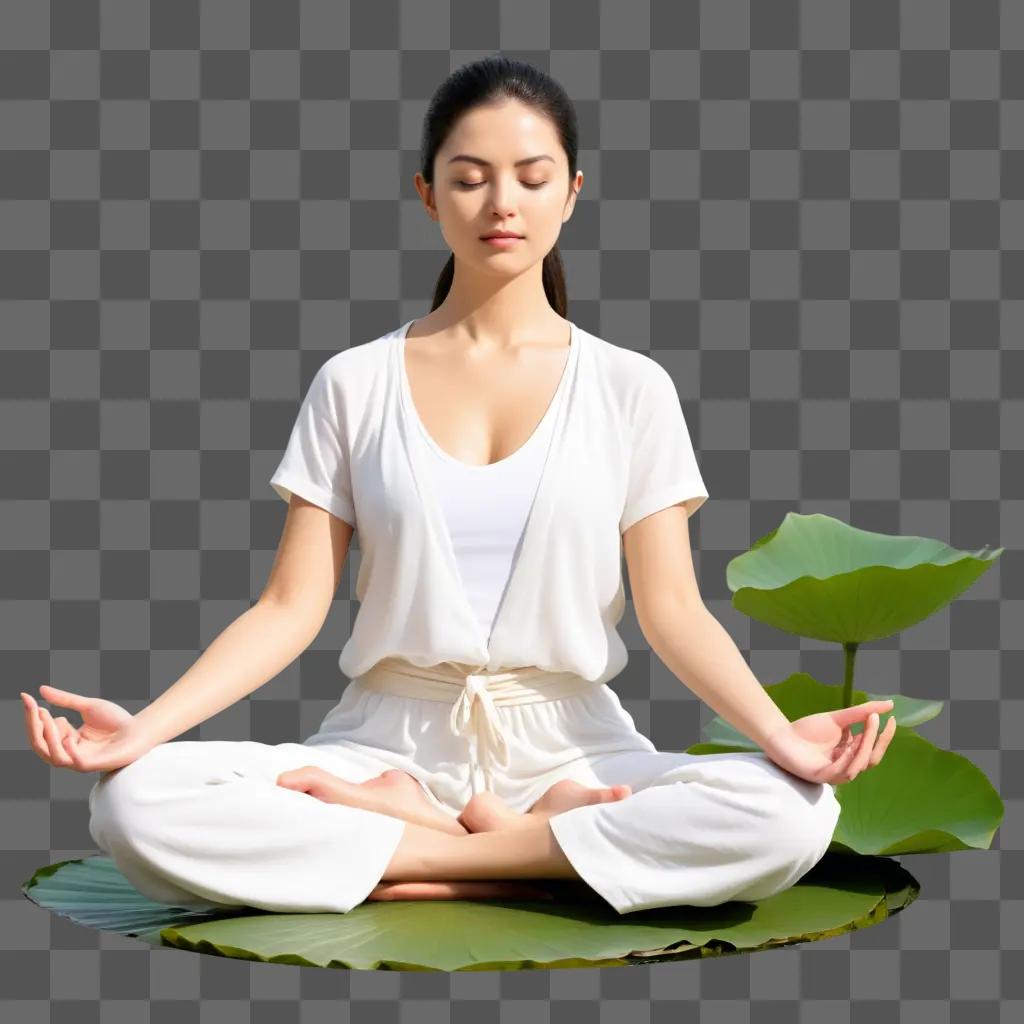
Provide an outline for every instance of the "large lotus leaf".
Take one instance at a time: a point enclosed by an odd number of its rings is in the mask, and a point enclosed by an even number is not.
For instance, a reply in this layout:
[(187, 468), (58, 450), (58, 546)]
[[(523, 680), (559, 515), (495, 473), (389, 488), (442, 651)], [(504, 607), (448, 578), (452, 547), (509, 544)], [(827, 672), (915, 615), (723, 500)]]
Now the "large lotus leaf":
[[(881, 761), (847, 782), (834, 785), (842, 810), (829, 850), (878, 855), (949, 852), (964, 849), (988, 849), (1005, 813), (1003, 802), (986, 775), (964, 756), (938, 748), (912, 730), (898, 725)], [(761, 749), (741, 734), (734, 733), (743, 742), (705, 742), (692, 745), (684, 752), (697, 755)], [(794, 705), (788, 701), (781, 702), (788, 715)], [(880, 721), (880, 731), (890, 714), (884, 713)], [(801, 680), (794, 689), (807, 686)], [(851, 731), (862, 732), (860, 725)]]
[(953, 600), (989, 568), (1004, 549), (963, 551), (931, 538), (883, 534), (859, 529), (824, 514), (801, 515), (790, 511), (779, 526), (729, 563), (725, 572), (734, 607), (753, 618), (797, 635), (846, 644), (858, 644), (891, 636), (923, 620)]
[(829, 854), (788, 890), (762, 901), (734, 901), (714, 907), (668, 907), (620, 915), (580, 882), (593, 899), (552, 902), (479, 900), (364, 902), (346, 914), (277, 914), (251, 908), (233, 908), (231, 913), (191, 912), (151, 901), (136, 891), (105, 855), (42, 867), (22, 889), (38, 905), (89, 926), (137, 937), (146, 942), (232, 958), (333, 968), (444, 971), (616, 966), (756, 951), (829, 937), (876, 924), (910, 904), (919, 892), (919, 884), (901, 865), (890, 859)]
[[(765, 690), (790, 722), (818, 712), (839, 710), (843, 705), (841, 687), (822, 683), (807, 673), (797, 672), (778, 683), (766, 685)], [(851, 694), (851, 704), (856, 705), (875, 700), (893, 700), (894, 707), (880, 715), (879, 732), (883, 729), (890, 717), (895, 717), (899, 726), (907, 728), (915, 727), (938, 716), (944, 708), (944, 701), (911, 698), (900, 694), (867, 693), (856, 689)], [(731, 750), (760, 751), (760, 746), (720, 716), (714, 716), (702, 730), (704, 743), (696, 745), (702, 748), (711, 744)], [(862, 731), (863, 725), (859, 723), (850, 727), (855, 736)], [(714, 751), (690, 747), (688, 753), (709, 753)]]
[[(228, 912), (219, 908), (211, 910), (191, 910), (154, 901), (143, 895), (131, 885), (109, 856), (98, 855), (86, 858), (58, 862), (38, 869), (22, 888), (22, 892), (35, 903), (83, 925), (139, 938), (152, 944), (161, 945), (159, 934), (166, 926), (224, 917)], [(250, 908), (239, 908), (240, 913), (251, 913)]]
[(880, 763), (835, 789), (843, 809), (830, 847), (866, 854), (888, 855), (947, 852), (966, 849), (987, 849), (1006, 812), (1001, 798), (985, 774), (967, 758), (955, 752), (939, 749), (917, 733), (899, 726)]

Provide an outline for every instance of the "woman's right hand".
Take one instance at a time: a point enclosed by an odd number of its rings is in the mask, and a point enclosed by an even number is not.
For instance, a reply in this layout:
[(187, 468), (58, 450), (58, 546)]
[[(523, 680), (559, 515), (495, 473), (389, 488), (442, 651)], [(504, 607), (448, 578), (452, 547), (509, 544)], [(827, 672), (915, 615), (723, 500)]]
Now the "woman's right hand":
[(43, 697), (52, 704), (71, 708), (79, 712), (83, 720), (82, 725), (77, 728), (71, 725), (65, 717), (53, 718), (48, 710), (39, 706), (30, 694), (22, 693), (27, 733), (32, 747), (45, 762), (56, 767), (68, 767), (81, 772), (113, 770), (131, 763), (153, 746), (141, 734), (133, 715), (116, 703), (100, 698), (83, 696), (42, 684), (39, 689)]

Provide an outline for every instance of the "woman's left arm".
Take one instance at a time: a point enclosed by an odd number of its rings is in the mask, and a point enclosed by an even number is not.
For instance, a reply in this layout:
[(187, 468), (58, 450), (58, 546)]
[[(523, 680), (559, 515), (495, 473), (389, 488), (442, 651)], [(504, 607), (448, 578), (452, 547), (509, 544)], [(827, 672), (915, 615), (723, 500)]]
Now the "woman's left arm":
[[(755, 743), (776, 763), (802, 778), (825, 782), (848, 781), (864, 768), (879, 761), (895, 730), (892, 718), (875, 745), (877, 717), (872, 725), (871, 716), (887, 710), (887, 702), (875, 701), (790, 722), (757, 680), (731, 636), (704, 605), (693, 569), (686, 507), (678, 504), (659, 511), (633, 524), (622, 537), (638, 624), (651, 648), (673, 673), (723, 719)], [(849, 726), (861, 720), (868, 725), (858, 737), (852, 737)]]
[(623, 534), (623, 545), (638, 624), (652, 650), (679, 679), (732, 726), (761, 746), (771, 733), (789, 722), (758, 682), (732, 638), (704, 604), (696, 580), (691, 555), (687, 510), (682, 504), (664, 509), (638, 521)]

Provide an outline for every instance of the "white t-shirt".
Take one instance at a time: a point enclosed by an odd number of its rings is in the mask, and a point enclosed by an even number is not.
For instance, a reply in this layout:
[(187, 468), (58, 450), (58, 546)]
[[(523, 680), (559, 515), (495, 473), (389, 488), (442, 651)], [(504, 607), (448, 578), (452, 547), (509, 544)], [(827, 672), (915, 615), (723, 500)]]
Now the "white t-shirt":
[(616, 627), (625, 611), (621, 534), (640, 519), (670, 505), (685, 503), (691, 516), (708, 500), (674, 381), (652, 358), (607, 342), (572, 323), (570, 352), (552, 421), (552, 438), (492, 633), (487, 638), (463, 588), (445, 519), (414, 440), (419, 427), (409, 414), (410, 398), (402, 353), (408, 322), (398, 329), (329, 357), (317, 372), (303, 400), (284, 453), (270, 483), (284, 501), (294, 492), (340, 517), (358, 529), (361, 557), (355, 587), (360, 609), (339, 658), (340, 670), (356, 679), (384, 657), (396, 656), (422, 667), (449, 662), (473, 674), (526, 666), (575, 673), (598, 684), (614, 678), (627, 665), (628, 653)]

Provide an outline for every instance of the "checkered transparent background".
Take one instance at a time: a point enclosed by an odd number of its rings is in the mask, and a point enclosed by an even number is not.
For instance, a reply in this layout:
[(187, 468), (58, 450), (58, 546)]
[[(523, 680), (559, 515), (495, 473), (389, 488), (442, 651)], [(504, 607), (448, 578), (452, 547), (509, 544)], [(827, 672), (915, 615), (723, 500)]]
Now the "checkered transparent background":
[[(0, 9), (0, 658), (3, 673), (0, 1020), (21, 1022), (378, 1021), (729, 1021), (1011, 1022), (1024, 1014), (1024, 736), (1022, 543), (1024, 530), (1024, 5), (1016, 0), (713, 0), (709, 2), (318, 2), (3, 0)], [(939, 537), (958, 547), (1006, 546), (998, 565), (940, 615), (858, 653), (856, 684), (869, 691), (943, 699), (947, 710), (920, 733), (976, 763), (1001, 793), (1008, 812), (991, 850), (902, 858), (923, 889), (907, 913), (853, 935), (759, 955), (625, 969), (435, 974), (331, 971), (255, 964), (159, 949), (76, 926), (29, 903), (18, 888), (39, 865), (92, 852), (85, 798), (95, 776), (48, 768), (27, 746), (18, 694), (46, 682), (139, 709), (169, 686), (263, 588), (286, 509), (268, 486), (304, 388), (326, 357), (424, 314), (447, 250), (412, 187), (426, 101), (451, 68), (497, 50), (550, 69), (578, 105), (584, 192), (561, 237), (574, 322), (622, 346), (648, 351), (674, 373), (711, 497), (692, 525), (701, 590), (766, 685), (799, 670), (840, 682), (841, 651), (763, 627), (732, 611), (724, 566), (791, 511), (829, 513), (864, 529)], [(336, 605), (316, 643), (292, 667), (245, 701), (179, 738), (294, 740), (312, 733), (345, 684), (334, 664), (355, 613), (356, 538)], [(689, 747), (711, 713), (649, 653), (630, 611), (624, 623), (632, 663), (613, 684), (641, 728), (664, 750)]]

